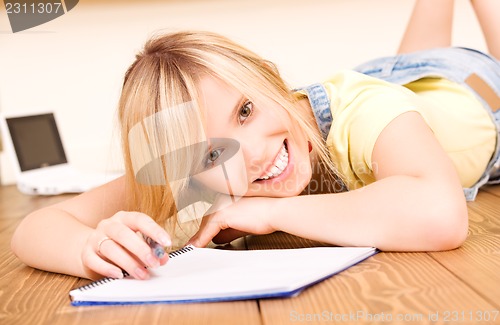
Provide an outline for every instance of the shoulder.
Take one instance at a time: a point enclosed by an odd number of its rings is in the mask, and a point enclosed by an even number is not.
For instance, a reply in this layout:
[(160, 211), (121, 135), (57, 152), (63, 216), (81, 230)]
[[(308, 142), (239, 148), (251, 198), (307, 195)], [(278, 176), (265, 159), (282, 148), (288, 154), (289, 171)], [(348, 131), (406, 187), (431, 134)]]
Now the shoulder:
[(355, 93), (355, 94), (368, 92), (372, 95), (377, 93), (382, 94), (400, 94), (400, 96), (414, 96), (414, 93), (405, 87), (397, 84), (391, 83), (381, 79), (370, 76), (351, 70), (342, 70), (328, 78), (323, 84), (328, 89), (336, 89), (336, 91), (344, 94), (349, 93)]
[[(406, 112), (415, 111), (419, 112), (421, 106), (418, 96), (404, 87), (352, 71), (345, 71), (334, 76), (324, 83), (326, 89), (330, 96), (333, 121), (327, 139), (327, 144), (342, 173), (351, 176), (352, 181), (361, 180), (365, 184), (373, 181), (371, 157), (375, 143), (383, 130), (396, 118)], [(349, 188), (355, 188), (354, 184), (349, 184)]]
[(410, 110), (417, 110), (422, 105), (421, 100), (414, 92), (400, 85), (394, 84), (350, 70), (344, 70), (334, 75), (323, 83), (330, 100), (332, 115), (341, 119), (345, 124), (345, 119), (349, 115), (348, 121), (365, 121), (369, 123), (375, 116), (377, 119), (386, 114), (389, 120), (390, 118)]

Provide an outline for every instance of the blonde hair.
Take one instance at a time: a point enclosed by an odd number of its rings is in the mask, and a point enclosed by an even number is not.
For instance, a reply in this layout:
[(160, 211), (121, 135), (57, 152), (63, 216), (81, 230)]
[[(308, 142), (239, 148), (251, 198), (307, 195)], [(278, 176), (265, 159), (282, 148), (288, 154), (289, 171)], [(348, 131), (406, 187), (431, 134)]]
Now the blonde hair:
[[(135, 61), (126, 72), (119, 104), (119, 118), (121, 125), (122, 138), (129, 204), (128, 209), (142, 212), (152, 216), (158, 223), (170, 228), (177, 224), (177, 214), (174, 197), (178, 189), (172, 189), (168, 184), (155, 186), (141, 184), (135, 180), (132, 155), (140, 154), (140, 149), (131, 149), (128, 135), (132, 127), (146, 118), (163, 110), (192, 101), (196, 107), (198, 98), (196, 83), (201, 74), (217, 77), (249, 98), (264, 97), (277, 103), (291, 115), (298, 123), (311, 143), (321, 162), (327, 166), (326, 171), (333, 174), (334, 168), (323, 139), (316, 134), (315, 128), (301, 110), (296, 109), (297, 99), (281, 77), (274, 65), (245, 48), (220, 35), (208, 32), (197, 32), (187, 31), (156, 36), (147, 41), (142, 52), (137, 55)], [(171, 137), (165, 141), (173, 142), (177, 146), (192, 145), (193, 127), (182, 122), (169, 125), (159, 124), (154, 126), (159, 137)]]

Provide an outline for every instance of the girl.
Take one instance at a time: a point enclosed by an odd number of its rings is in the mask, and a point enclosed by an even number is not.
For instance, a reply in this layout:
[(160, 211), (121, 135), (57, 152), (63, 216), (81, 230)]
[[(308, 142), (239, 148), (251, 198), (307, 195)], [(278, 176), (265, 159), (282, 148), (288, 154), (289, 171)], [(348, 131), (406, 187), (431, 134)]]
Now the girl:
[(157, 259), (138, 232), (165, 246), (172, 245), (167, 230), (178, 222), (178, 212), (198, 201), (213, 203), (190, 242), (201, 247), (211, 242), (224, 243), (246, 234), (267, 234), (278, 230), (337, 245), (375, 246), (383, 250), (414, 251), (446, 250), (458, 247), (467, 237), (468, 219), (465, 198), (473, 199), (478, 188), (498, 175), (498, 138), (500, 67), (499, 21), (493, 14), (500, 11), (498, 0), (475, 0), (472, 4), (480, 21), (492, 56), (468, 49), (450, 48), (453, 0), (417, 0), (397, 57), (374, 60), (356, 69), (360, 72), (342, 71), (326, 82), (294, 91), (287, 87), (272, 64), (223, 37), (209, 33), (183, 32), (161, 36), (150, 40), (126, 73), (119, 108), (126, 172), (124, 177), (64, 202), (32, 213), (23, 220), (12, 238), (12, 249), (25, 263), (38, 268), (90, 278), (103, 276), (122, 277), (121, 268), (138, 279), (149, 278), (145, 266), (153, 268), (165, 263), (168, 257)]

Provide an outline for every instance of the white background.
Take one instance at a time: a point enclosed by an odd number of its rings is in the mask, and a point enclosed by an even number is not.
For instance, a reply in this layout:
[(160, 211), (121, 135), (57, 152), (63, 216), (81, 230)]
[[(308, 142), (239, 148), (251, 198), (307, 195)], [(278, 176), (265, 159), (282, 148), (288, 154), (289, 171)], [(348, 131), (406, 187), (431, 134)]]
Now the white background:
[[(291, 86), (296, 87), (322, 81), (339, 69), (350, 68), (366, 60), (395, 53), (413, 6), (414, 0), (227, 0), (113, 1), (81, 0), (73, 10), (55, 20), (22, 32), (12, 33), (4, 6), (0, 11), (0, 109), (4, 112), (19, 112), (50, 109), (55, 111), (69, 160), (79, 168), (96, 171), (121, 169), (119, 134), (116, 119), (116, 108), (124, 73), (147, 38), (155, 32), (189, 29), (202, 29), (222, 33), (276, 63), (282, 74)], [(456, 0), (454, 45), (474, 47), (481, 50), (486, 50), (479, 27), (468, 0)], [(0, 158), (0, 179), (3, 184), (13, 183), (14, 177), (11, 163), (2, 152)]]

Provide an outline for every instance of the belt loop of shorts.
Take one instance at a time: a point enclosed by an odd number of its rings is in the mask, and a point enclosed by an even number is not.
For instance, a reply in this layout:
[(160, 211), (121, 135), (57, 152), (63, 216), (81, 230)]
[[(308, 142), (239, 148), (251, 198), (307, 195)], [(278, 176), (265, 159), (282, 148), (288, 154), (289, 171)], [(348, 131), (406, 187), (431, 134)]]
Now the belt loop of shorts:
[(469, 77), (466, 78), (465, 83), (479, 95), (490, 107), (493, 112), (499, 111), (500, 107), (500, 98), (488, 84), (480, 77), (476, 73), (472, 73)]
[(380, 72), (379, 78), (385, 78), (389, 77), (392, 73), (394, 69), (394, 67), (397, 63), (399, 59), (399, 56), (395, 56), (391, 58), (391, 59), (384, 63), (385, 64), (381, 67), (382, 69)]

